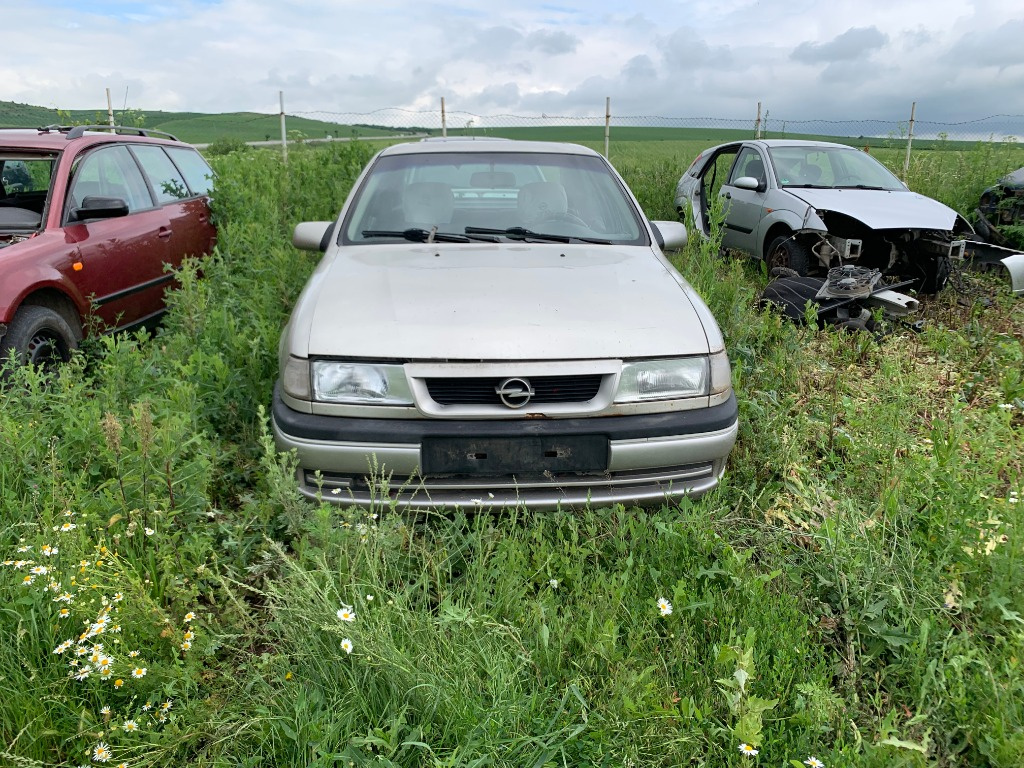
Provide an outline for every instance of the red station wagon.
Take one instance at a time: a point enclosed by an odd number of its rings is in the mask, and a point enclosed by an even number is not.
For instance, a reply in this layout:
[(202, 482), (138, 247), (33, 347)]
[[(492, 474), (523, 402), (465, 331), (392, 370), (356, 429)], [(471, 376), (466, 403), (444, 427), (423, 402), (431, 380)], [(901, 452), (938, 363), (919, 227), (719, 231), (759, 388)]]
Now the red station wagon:
[(216, 232), (210, 219), (209, 200), (213, 172), (197, 150), (167, 134), (143, 129), (98, 126), (50, 127), (33, 130), (0, 129), (0, 348), (5, 359), (12, 352), (20, 361), (45, 365), (67, 359), (85, 332), (126, 330), (153, 323), (164, 313), (164, 295), (184, 257), (206, 255), (213, 247)]

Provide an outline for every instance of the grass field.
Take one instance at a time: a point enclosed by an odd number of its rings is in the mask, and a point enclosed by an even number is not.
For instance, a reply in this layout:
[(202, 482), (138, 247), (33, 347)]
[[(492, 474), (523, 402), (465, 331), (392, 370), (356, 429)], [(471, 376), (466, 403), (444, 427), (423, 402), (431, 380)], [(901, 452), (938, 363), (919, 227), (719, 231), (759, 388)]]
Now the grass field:
[[(708, 301), (726, 335), (740, 407), (741, 433), (722, 486), (704, 499), (656, 508), (406, 516), (382, 507), (343, 510), (298, 499), (287, 458), (275, 455), (266, 425), (279, 330), (316, 259), (288, 245), (295, 222), (333, 218), (371, 149), (361, 144), (295, 148), (286, 167), (270, 150), (217, 155), (218, 254), (185, 276), (158, 335), (93, 340), (54, 382), (11, 369), (0, 415), (0, 689), (0, 764), (16, 766), (629, 766), (805, 766), (812, 756), (827, 766), (1018, 766), (1024, 763), (1024, 350), (1024, 307), (996, 277), (962, 275), (935, 299), (922, 299), (923, 333), (903, 329), (881, 339), (799, 328), (757, 311), (755, 297), (765, 278), (755, 263), (718, 259), (716, 245), (694, 242), (676, 258), (680, 269)], [(675, 182), (696, 151), (692, 141), (613, 144), (613, 159), (652, 218), (671, 218)], [(1000, 148), (982, 147), (917, 161), (910, 186), (970, 202), (993, 175), (1023, 163)]]

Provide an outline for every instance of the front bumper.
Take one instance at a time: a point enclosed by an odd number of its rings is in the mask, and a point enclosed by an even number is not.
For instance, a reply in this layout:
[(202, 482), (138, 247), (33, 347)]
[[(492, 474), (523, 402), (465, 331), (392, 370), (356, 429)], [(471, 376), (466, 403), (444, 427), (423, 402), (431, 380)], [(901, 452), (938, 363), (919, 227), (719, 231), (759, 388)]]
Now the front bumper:
[[(355, 505), (420, 509), (447, 507), (486, 508), (512, 506), (545, 509), (567, 506), (622, 504), (656, 504), (685, 495), (699, 496), (716, 486), (737, 435), (737, 406), (734, 394), (725, 403), (705, 409), (632, 416), (524, 420), (364, 419), (304, 414), (289, 409), (275, 387), (272, 426), (278, 451), (295, 451), (298, 458), (297, 476), (300, 492), (310, 498)], [(481, 441), (510, 446), (528, 440), (543, 446), (578, 440), (606, 440), (607, 451), (600, 470), (560, 471), (556, 462), (549, 468), (534, 461), (521, 472), (490, 475), (475, 473), (422, 474), (424, 442), (441, 441), (453, 445)]]

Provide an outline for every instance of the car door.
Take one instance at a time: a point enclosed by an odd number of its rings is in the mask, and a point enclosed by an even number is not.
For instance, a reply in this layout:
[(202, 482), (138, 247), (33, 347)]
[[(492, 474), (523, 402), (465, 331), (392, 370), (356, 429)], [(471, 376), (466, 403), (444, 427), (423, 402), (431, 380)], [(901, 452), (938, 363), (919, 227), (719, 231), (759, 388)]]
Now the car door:
[(199, 255), (209, 253), (216, 242), (216, 229), (212, 222), (210, 207), (210, 196), (213, 188), (214, 172), (199, 152), (191, 147), (177, 147), (165, 146), (164, 149), (187, 183), (191, 197), (181, 203), (186, 213), (186, 225), (189, 231), (188, 241), (189, 245), (185, 255)]
[[(164, 288), (170, 279), (162, 267), (168, 257), (167, 245), (172, 225), (163, 209), (154, 205), (152, 195), (139, 167), (125, 145), (106, 146), (89, 151), (76, 161), (65, 204), (63, 223), (66, 241), (73, 246), (72, 263), (68, 277), (84, 297), (93, 302), (93, 315), (105, 329), (118, 329), (136, 324), (160, 312), (162, 308)], [(88, 197), (98, 197), (123, 199), (129, 209), (126, 215), (109, 218), (74, 220), (73, 211), (80, 209)]]
[(709, 157), (699, 156), (694, 162), (692, 170), (688, 170), (687, 175), (694, 174), (697, 182), (688, 184), (685, 193), (690, 195), (690, 203), (695, 227), (710, 237), (712, 217), (716, 215), (716, 211), (712, 210), (711, 202), (719, 198), (721, 189), (733, 164), (740, 145), (736, 144), (720, 147)]
[[(211, 180), (199, 180), (199, 169), (187, 163), (188, 158), (179, 152), (173, 156), (187, 166), (192, 185), (203, 184), (199, 189), (193, 190), (181, 169), (171, 159), (166, 147), (155, 144), (133, 144), (131, 149), (145, 173), (157, 203), (170, 221), (170, 234), (167, 240), (167, 263), (177, 270), (186, 256), (196, 256), (206, 254), (212, 246), (213, 228), (210, 222), (207, 194)], [(182, 152), (190, 152), (202, 161), (194, 150), (183, 148)], [(212, 173), (203, 161), (202, 165), (212, 178)]]
[[(767, 188), (767, 163), (756, 148), (745, 145), (737, 155), (727, 180), (720, 190), (726, 212), (723, 233), (723, 247), (753, 255), (757, 255), (756, 236), (760, 220)], [(735, 181), (743, 177), (752, 177), (758, 180), (759, 186), (754, 190), (740, 188), (735, 186)]]

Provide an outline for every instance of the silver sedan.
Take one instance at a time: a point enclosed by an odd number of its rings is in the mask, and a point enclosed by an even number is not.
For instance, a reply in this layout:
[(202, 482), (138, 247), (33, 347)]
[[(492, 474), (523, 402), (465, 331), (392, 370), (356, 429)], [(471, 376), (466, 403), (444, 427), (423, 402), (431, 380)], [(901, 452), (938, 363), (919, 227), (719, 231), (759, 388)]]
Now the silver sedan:
[(293, 243), (325, 254), (299, 298), (280, 343), (280, 376), (273, 399), (273, 429), (279, 450), (296, 452), (298, 489), (307, 496), (345, 503), (407, 507), (556, 507), (560, 505), (662, 503), (667, 498), (702, 494), (717, 484), (737, 434), (737, 409), (723, 337), (708, 307), (665, 258), (661, 248), (680, 248), (687, 234), (680, 222), (649, 222), (619, 175), (598, 153), (575, 145), (511, 141), (455, 140), (399, 145), (384, 150), (369, 163), (335, 222), (305, 222), (296, 226)]

